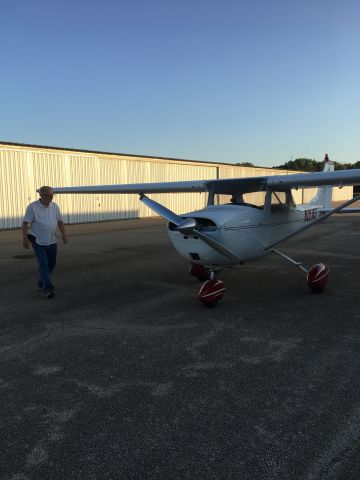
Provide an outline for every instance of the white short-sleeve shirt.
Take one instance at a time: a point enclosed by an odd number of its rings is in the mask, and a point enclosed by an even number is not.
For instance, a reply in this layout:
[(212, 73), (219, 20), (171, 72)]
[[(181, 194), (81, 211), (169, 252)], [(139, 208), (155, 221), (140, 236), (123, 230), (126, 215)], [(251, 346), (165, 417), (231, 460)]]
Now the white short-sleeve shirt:
[(62, 221), (62, 218), (59, 207), (56, 203), (52, 202), (46, 207), (38, 200), (29, 204), (26, 210), (24, 221), (30, 224), (30, 233), (36, 237), (36, 243), (40, 245), (48, 245), (57, 243), (56, 232), (57, 226), (59, 221)]

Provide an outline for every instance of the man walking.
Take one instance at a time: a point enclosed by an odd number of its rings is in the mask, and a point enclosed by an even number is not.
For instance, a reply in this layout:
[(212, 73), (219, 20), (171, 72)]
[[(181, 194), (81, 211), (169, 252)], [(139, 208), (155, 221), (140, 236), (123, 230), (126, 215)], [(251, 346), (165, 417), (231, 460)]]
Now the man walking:
[(68, 242), (64, 224), (59, 207), (56, 203), (52, 202), (53, 198), (53, 191), (51, 187), (47, 186), (43, 186), (37, 190), (40, 196), (39, 200), (33, 202), (28, 205), (24, 218), (22, 228), (24, 248), (29, 249), (31, 243), (36, 256), (39, 268), (38, 288), (44, 292), (47, 298), (52, 298), (55, 294), (55, 289), (51, 279), (51, 275), (56, 265), (57, 251), (57, 244), (56, 231), (58, 226), (61, 233), (64, 244)]

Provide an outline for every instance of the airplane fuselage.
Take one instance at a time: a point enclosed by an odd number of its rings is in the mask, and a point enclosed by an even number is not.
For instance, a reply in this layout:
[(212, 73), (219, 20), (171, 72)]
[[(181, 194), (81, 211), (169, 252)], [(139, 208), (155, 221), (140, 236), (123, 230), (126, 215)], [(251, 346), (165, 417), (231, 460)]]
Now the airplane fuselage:
[[(302, 228), (305, 222), (315, 220), (319, 215), (319, 210), (315, 208), (308, 208), (301, 206), (287, 209), (283, 211), (272, 212), (270, 205), (261, 207), (225, 204), (227, 205), (212, 205), (198, 211), (181, 215), (182, 218), (193, 218), (197, 220), (199, 229), (237, 255), (242, 263), (262, 257), (265, 253), (267, 247), (290, 234)], [(172, 242), (179, 254), (192, 263), (206, 265), (230, 266), (236, 264), (232, 260), (214, 249), (195, 235), (184, 235), (169, 224), (168, 231)]]

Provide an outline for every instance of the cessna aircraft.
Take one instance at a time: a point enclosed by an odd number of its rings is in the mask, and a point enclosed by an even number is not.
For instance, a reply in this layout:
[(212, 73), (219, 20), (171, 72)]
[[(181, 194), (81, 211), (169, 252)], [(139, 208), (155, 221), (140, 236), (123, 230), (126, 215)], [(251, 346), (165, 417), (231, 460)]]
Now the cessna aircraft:
[[(360, 169), (334, 171), (334, 165), (326, 154), (323, 172), (241, 178), (119, 185), (66, 187), (54, 188), (55, 194), (76, 193), (104, 193), (139, 194), (140, 200), (151, 209), (168, 221), (167, 227), (170, 238), (175, 248), (190, 264), (190, 273), (203, 282), (197, 298), (207, 307), (214, 307), (225, 294), (225, 283), (217, 278), (218, 274), (223, 268), (239, 265), (261, 257), (269, 252), (274, 252), (301, 269), (306, 273), (306, 280), (312, 292), (321, 292), (327, 283), (329, 270), (325, 264), (319, 263), (309, 268), (289, 257), (276, 248), (279, 243), (299, 233), (337, 212), (360, 211), (360, 209), (347, 209), (349, 205), (360, 199), (359, 195), (332, 209), (332, 186), (360, 185)], [(145, 195), (170, 192), (208, 192), (207, 206), (203, 209), (179, 215)], [(305, 188), (318, 187), (317, 193), (308, 204), (295, 205), (291, 189)], [(219, 196), (231, 196), (231, 202), (224, 204), (215, 204), (215, 199)], [(254, 193), (263, 200), (255, 203), (248, 200), (249, 195)]]

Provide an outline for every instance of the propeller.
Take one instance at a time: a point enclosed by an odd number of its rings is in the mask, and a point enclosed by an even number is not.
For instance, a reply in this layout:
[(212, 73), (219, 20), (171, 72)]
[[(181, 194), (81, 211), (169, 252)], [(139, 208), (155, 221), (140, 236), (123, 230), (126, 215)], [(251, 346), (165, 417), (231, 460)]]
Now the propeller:
[(179, 232), (185, 236), (195, 236), (199, 238), (215, 250), (231, 260), (235, 263), (242, 263), (242, 260), (233, 252), (222, 244), (216, 241), (212, 238), (197, 229), (199, 225), (195, 218), (190, 217), (186, 218), (181, 217), (157, 202), (142, 194), (141, 193), (140, 199), (144, 204), (171, 223), (175, 224)]
[(140, 195), (140, 200), (147, 206), (154, 211), (167, 220), (173, 223), (178, 227), (180, 226), (184, 219), (162, 205), (157, 202), (156, 202), (143, 194)]

